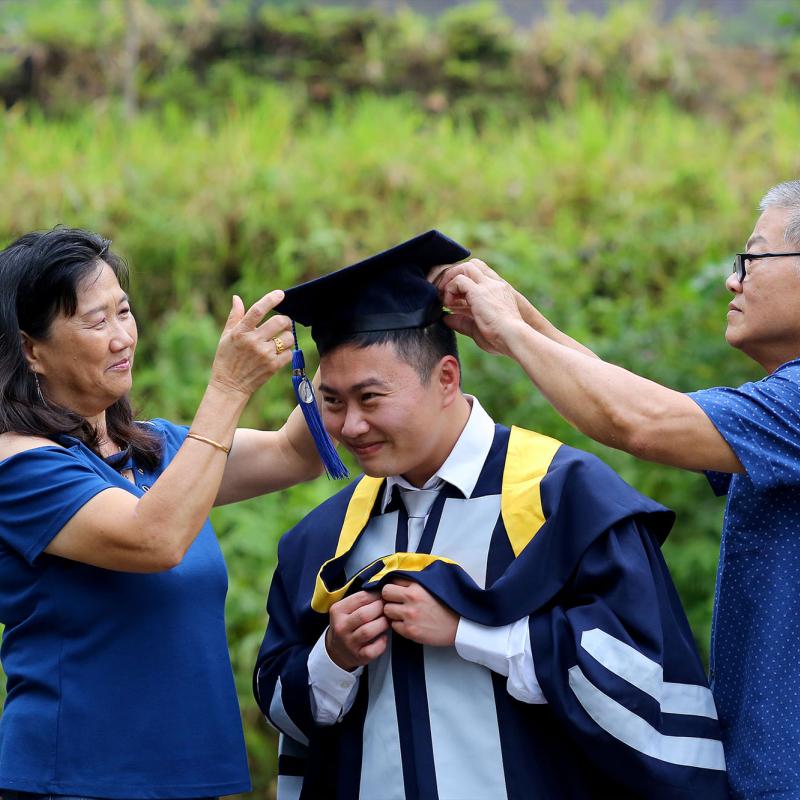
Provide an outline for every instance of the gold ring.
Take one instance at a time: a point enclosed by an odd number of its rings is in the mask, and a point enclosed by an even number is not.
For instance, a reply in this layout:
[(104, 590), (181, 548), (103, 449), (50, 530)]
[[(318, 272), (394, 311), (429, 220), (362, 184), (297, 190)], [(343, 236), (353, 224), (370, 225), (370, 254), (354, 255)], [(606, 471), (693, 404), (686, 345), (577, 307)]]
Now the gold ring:
[(279, 355), (286, 349), (286, 345), (283, 342), (279, 337), (273, 337), (272, 341), (274, 342), (276, 350), (276, 354)]

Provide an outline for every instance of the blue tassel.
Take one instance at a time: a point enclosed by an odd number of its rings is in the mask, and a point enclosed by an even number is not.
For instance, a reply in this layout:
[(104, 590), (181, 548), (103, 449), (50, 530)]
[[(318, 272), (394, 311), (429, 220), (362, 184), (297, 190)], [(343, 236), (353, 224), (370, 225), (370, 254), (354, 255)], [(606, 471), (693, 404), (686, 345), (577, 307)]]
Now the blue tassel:
[(299, 348), (295, 325), (293, 321), (292, 328), (295, 344), (292, 355), (292, 381), (296, 397), (328, 476), (334, 479), (343, 479), (349, 477), (349, 472), (337, 453), (332, 441), (324, 426), (317, 404), (312, 384), (306, 375), (303, 351)]

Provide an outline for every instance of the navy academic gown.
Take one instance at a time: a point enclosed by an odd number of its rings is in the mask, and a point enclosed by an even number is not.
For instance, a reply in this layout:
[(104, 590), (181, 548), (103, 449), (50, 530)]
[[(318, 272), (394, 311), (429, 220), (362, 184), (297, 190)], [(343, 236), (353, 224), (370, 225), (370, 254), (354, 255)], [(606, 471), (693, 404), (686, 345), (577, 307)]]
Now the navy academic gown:
[[(673, 513), (635, 491), (597, 458), (536, 433), (498, 426), (477, 485), (468, 499), (449, 486), (433, 506), (417, 552), (403, 553), (407, 521), (402, 504), (392, 503), (380, 514), (383, 480), (362, 476), (313, 511), (282, 538), (268, 602), (269, 623), (254, 675), (255, 694), (268, 720), (282, 733), (279, 758), (279, 797), (391, 800), (533, 800), (537, 798), (727, 798), (727, 780), (715, 708), (689, 627), (659, 548), (673, 523)], [(417, 581), (461, 616), (488, 626), (502, 626), (528, 616), (535, 672), (547, 703), (534, 705), (515, 700), (507, 691), (505, 677), (459, 657), (454, 648), (420, 646), (393, 634), (387, 652), (364, 670), (353, 706), (335, 726), (319, 726), (313, 721), (307, 667), (308, 654), (327, 626), (329, 605), (352, 591), (377, 587), (395, 575)]]

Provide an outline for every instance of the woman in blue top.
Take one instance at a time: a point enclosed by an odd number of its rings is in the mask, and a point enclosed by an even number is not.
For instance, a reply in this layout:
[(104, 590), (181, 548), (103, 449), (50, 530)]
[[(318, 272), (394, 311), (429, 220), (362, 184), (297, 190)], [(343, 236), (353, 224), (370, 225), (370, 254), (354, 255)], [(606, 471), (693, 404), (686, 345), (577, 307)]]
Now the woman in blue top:
[(211, 797), (250, 790), (246, 756), (224, 627), (227, 578), (222, 555), (207, 517), (211, 507), (274, 491), (317, 476), (322, 468), (298, 409), (276, 433), (236, 428), (249, 396), (291, 359), (290, 321), (283, 315), (261, 320), (282, 298), (280, 290), (267, 294), (247, 311), (236, 296), (218, 346), (205, 395), (188, 430), (163, 420), (134, 422), (128, 397), (138, 333), (126, 293), (127, 269), (102, 238), (85, 231), (62, 228), (23, 236), (0, 253), (0, 577), (0, 621), (5, 627), (1, 656), (9, 690), (0, 723), (0, 789), (5, 800), (44, 797), (126, 800)]

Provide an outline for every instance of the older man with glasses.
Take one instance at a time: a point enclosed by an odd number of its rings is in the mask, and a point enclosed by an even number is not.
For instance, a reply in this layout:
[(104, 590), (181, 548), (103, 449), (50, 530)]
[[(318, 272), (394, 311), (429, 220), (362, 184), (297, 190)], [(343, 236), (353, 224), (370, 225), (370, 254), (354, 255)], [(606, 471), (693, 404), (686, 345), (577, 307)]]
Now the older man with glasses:
[(511, 357), (520, 364), (550, 403), (574, 426), (597, 441), (651, 461), (706, 473), (714, 491), (727, 496), (712, 629), (711, 679), (721, 723), (732, 790), (736, 797), (800, 798), (800, 659), (797, 655), (800, 638), (800, 183), (800, 179), (773, 186), (761, 200), (759, 217), (743, 253), (737, 254), (726, 284), (732, 295), (727, 316), (726, 340), (765, 368), (766, 378), (735, 388), (720, 387), (682, 394), (603, 361), (555, 327), (524, 298), (482, 262), (474, 260), (449, 268), (436, 278), (444, 303), (456, 312), (448, 318), (451, 327), (474, 338), (484, 349)]

